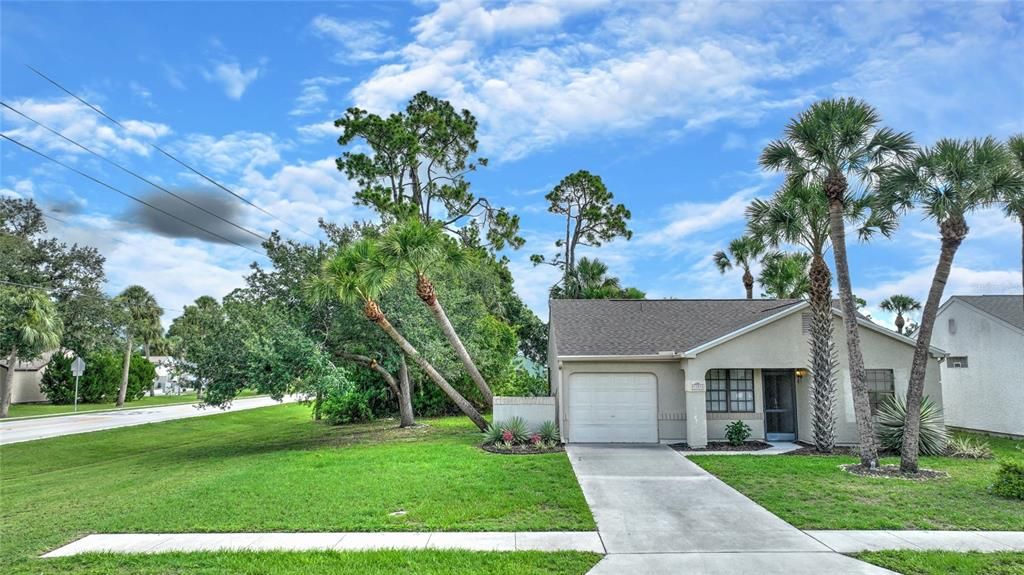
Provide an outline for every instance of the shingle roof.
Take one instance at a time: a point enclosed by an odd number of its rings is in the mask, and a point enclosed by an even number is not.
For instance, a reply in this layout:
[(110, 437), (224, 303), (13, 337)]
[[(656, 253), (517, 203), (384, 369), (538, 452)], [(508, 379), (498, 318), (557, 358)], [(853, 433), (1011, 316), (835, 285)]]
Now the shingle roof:
[(549, 304), (551, 325), (554, 333), (557, 355), (648, 355), (666, 351), (684, 352), (782, 311), (802, 300), (733, 300), (551, 300)]
[(1012, 295), (981, 295), (977, 296), (952, 296), (960, 300), (1019, 328), (1024, 330), (1024, 296)]

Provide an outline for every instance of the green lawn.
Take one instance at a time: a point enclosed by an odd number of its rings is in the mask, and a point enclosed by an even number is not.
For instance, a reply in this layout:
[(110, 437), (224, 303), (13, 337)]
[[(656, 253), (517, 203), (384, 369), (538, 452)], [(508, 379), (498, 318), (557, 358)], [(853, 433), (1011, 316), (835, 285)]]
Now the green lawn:
[[(857, 477), (840, 470), (839, 465), (856, 461), (853, 457), (767, 456), (733, 456), (691, 456), (694, 462), (790, 523), (801, 529), (849, 529), (1024, 530), (1024, 501), (1004, 499), (988, 492), (998, 466), (994, 460), (967, 460), (942, 457), (921, 457), (921, 467), (948, 471), (951, 478), (924, 482)], [(998, 456), (1021, 456), (1016, 447), (1020, 441), (985, 437)], [(897, 463), (896, 459), (886, 459), (884, 463)]]
[[(502, 457), (478, 449), (479, 436), (463, 418), (428, 421), (430, 426), (398, 431), (391, 422), (333, 427), (311, 422), (307, 406), (288, 405), (4, 446), (0, 447), (0, 540), (0, 572), (151, 573), (203, 572), (207, 573), (266, 572), (266, 564), (295, 564), (295, 572), (373, 573), (367, 562), (384, 572), (410, 562), (424, 565), (416, 574), (464, 570), (497, 573), (582, 573), (599, 557), (588, 554), (521, 555), (521, 560), (492, 554), (413, 552), (385, 554), (337, 553), (230, 553), (133, 557), (103, 555), (43, 561), (36, 556), (88, 533), (119, 532), (320, 531), (432, 531), (593, 530), (595, 525), (565, 454)], [(472, 564), (470, 570), (451, 567)], [(389, 515), (403, 509), (404, 516)]]
[(938, 551), (883, 551), (857, 554), (857, 558), (906, 575), (1017, 575), (1024, 574), (1024, 553), (962, 553)]
[[(70, 415), (74, 413), (74, 405), (34, 404), (14, 404), (9, 407), (9, 418), (32, 417), (59, 415)], [(139, 400), (126, 402), (125, 406), (119, 409), (129, 409), (183, 403), (196, 403), (196, 392), (191, 392), (178, 395), (160, 395), (151, 397), (147, 395)], [(104, 403), (102, 404), (78, 404), (78, 413), (104, 411), (114, 411), (118, 409), (114, 403)], [(245, 390), (238, 397), (252, 397), (260, 394), (255, 391)]]

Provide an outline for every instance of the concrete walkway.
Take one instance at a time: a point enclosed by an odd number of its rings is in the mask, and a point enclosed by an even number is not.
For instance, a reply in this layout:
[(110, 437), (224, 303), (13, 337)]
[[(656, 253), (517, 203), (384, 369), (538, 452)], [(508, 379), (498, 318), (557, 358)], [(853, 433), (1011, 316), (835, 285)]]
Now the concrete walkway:
[(330, 550), (347, 551), (385, 549), (455, 549), (479, 551), (580, 551), (605, 553), (597, 532), (400, 532), (379, 533), (216, 533), (194, 534), (108, 534), (90, 535), (43, 555), (44, 558), (67, 556), (93, 552), (146, 553), (245, 550), (287, 550), (291, 551)]
[(895, 550), (938, 550), (964, 552), (973, 551), (987, 552), (1004, 551), (1024, 552), (1024, 532), (976, 531), (926, 531), (912, 530), (860, 531), (808, 530), (806, 533), (831, 549), (841, 553), (854, 553), (866, 551)]
[[(60, 436), (77, 434), (179, 419), (220, 414), (229, 411), (239, 411), (281, 404), (269, 397), (236, 399), (228, 410), (223, 410), (213, 407), (199, 408), (192, 404), (184, 405), (159, 406), (144, 408), (61, 416), (57, 417), (6, 421), (0, 421), (0, 445), (16, 443)], [(294, 397), (286, 397), (282, 402), (292, 402), (298, 399)]]
[(836, 553), (822, 543), (780, 519), (665, 445), (569, 445), (566, 450), (594, 517), (608, 554), (592, 571), (593, 575), (625, 573), (683, 573), (720, 574), (750, 573), (797, 575), (828, 572), (868, 575), (886, 574), (891, 572)]

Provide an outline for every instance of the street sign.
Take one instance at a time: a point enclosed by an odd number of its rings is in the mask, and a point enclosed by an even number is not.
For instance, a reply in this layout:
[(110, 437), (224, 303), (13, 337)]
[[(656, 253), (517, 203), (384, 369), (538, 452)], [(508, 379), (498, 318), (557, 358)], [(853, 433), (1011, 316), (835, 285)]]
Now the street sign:
[(83, 374), (85, 367), (85, 363), (81, 357), (76, 357), (72, 365), (72, 373), (75, 377), (79, 377)]

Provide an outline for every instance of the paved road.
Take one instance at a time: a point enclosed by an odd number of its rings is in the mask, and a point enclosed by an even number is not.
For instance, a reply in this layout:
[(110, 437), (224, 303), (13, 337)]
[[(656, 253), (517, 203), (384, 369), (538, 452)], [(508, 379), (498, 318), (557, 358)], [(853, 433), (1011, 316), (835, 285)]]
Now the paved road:
[[(11, 421), (0, 421), (0, 445), (16, 443), (34, 440), (165, 421), (218, 414), (226, 411), (212, 407), (200, 408), (193, 405), (173, 405), (95, 413), (91, 413)], [(239, 411), (280, 404), (269, 397), (236, 399), (228, 411)], [(292, 402), (298, 399), (294, 397), (286, 397), (282, 402)]]
[(780, 519), (666, 446), (656, 445), (570, 445), (567, 449), (573, 467), (595, 519), (608, 555), (591, 571), (592, 575), (631, 573), (733, 575), (737, 573), (757, 573), (763, 575), (809, 575), (829, 572), (858, 575), (879, 575), (891, 572), (836, 553), (818, 541)]

